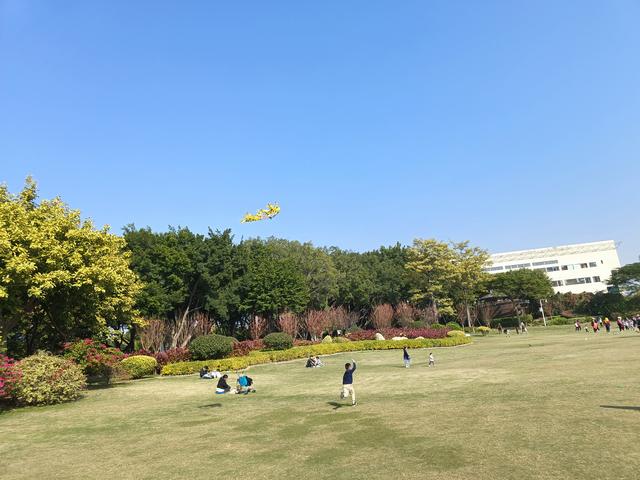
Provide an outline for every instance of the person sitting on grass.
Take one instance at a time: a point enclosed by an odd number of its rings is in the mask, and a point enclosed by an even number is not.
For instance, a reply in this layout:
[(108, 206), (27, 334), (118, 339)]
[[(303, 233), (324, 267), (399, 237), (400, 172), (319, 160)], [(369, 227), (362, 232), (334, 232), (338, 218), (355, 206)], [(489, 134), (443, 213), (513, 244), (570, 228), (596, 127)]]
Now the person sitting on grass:
[(219, 372), (215, 370), (210, 371), (208, 366), (204, 366), (200, 371), (200, 378), (203, 379), (213, 379), (218, 378), (221, 376), (220, 372)]
[(315, 359), (312, 357), (308, 357), (306, 364), (306, 368), (312, 368), (317, 366), (316, 363)]
[(324, 366), (324, 365), (319, 356), (316, 356), (314, 360), (315, 362), (315, 367), (320, 367)]
[(247, 394), (251, 392), (255, 392), (255, 388), (253, 386), (253, 379), (249, 377), (244, 374), (242, 374), (237, 381), (238, 386), (237, 391), (238, 394), (242, 393)]
[(219, 380), (217, 384), (216, 390), (216, 394), (223, 394), (231, 392), (231, 388), (228, 384), (227, 381), (228, 375), (224, 374)]

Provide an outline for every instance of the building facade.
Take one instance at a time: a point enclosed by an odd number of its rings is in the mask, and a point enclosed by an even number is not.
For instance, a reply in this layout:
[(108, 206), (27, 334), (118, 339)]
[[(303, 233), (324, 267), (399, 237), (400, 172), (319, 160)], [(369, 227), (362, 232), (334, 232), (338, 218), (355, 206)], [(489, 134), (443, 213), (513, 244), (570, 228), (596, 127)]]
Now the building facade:
[(615, 241), (603, 241), (535, 249), (493, 254), (490, 257), (490, 263), (484, 270), (492, 274), (521, 269), (543, 270), (551, 279), (555, 293), (575, 293), (607, 291), (607, 281), (611, 276), (612, 271), (621, 268)]

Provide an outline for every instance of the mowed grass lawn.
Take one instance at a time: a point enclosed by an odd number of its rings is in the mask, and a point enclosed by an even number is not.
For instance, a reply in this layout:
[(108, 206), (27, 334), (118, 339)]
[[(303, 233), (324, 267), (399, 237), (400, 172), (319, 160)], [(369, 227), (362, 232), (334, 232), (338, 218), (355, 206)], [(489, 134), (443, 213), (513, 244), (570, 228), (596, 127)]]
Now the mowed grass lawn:
[(295, 479), (640, 479), (640, 377), (638, 369), (640, 334), (577, 334), (567, 327), (535, 328), (527, 335), (478, 337), (471, 346), (433, 350), (438, 363), (436, 368), (426, 368), (427, 350), (413, 350), (414, 365), (408, 371), (402, 367), (401, 351), (354, 353), (359, 366), (355, 375), (359, 406), (353, 407), (338, 399), (343, 365), (350, 355), (326, 356), (326, 368), (305, 370), (303, 361), (254, 367), (250, 371), (259, 392), (247, 396), (213, 395), (214, 383), (193, 376), (146, 379), (88, 392), (81, 401), (62, 405), (14, 410), (0, 414), (0, 477), (4, 479), (210, 479), (214, 478)]

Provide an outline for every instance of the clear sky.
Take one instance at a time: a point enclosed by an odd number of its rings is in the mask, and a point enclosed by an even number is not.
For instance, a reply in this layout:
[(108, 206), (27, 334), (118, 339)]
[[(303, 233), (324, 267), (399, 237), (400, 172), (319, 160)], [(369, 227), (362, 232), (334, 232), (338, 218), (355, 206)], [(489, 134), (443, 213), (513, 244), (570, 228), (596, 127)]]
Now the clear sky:
[[(196, 231), (231, 227), (238, 238), (271, 235), (358, 250), (425, 237), (466, 240), (494, 252), (609, 239), (619, 240), (622, 262), (637, 261), (640, 249), (640, 2), (631, 0), (495, 1), (212, 1), (62, 1), (0, 0), (0, 179), (18, 192), (27, 173), (36, 177), (43, 197), (59, 196), (99, 224), (109, 224), (117, 232), (128, 222), (163, 230), (169, 225), (187, 226)], [(280, 202), (283, 211), (274, 221), (240, 225), (241, 216), (271, 201)]]

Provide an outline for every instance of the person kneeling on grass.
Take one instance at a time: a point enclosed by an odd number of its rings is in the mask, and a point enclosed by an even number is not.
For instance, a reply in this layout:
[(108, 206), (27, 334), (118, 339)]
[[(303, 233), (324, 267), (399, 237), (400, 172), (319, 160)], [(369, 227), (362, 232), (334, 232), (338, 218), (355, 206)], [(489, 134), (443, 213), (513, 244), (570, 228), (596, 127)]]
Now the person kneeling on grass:
[(242, 393), (247, 394), (251, 392), (255, 392), (256, 390), (253, 386), (253, 379), (243, 374), (237, 379), (237, 392), (238, 394)]
[(223, 394), (231, 392), (231, 388), (228, 384), (227, 381), (228, 375), (224, 374), (219, 380), (217, 384), (216, 390), (216, 394)]

